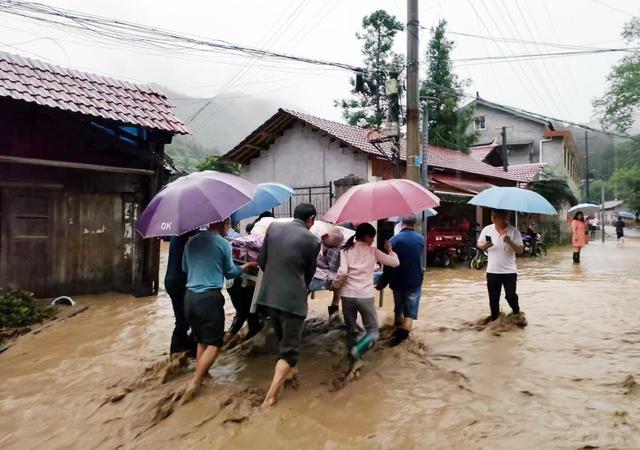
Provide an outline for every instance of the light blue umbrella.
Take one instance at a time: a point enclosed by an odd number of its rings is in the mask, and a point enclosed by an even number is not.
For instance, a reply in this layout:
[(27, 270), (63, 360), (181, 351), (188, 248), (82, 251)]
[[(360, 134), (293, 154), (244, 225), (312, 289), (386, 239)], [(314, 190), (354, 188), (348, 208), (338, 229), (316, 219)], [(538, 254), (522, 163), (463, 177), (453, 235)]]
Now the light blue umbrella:
[(495, 209), (499, 209), (527, 213), (536, 214), (557, 215), (555, 208), (542, 196), (534, 191), (513, 187), (492, 187), (481, 192), (471, 199), (468, 203), (474, 205)]
[(577, 212), (582, 212), (585, 217), (596, 213), (600, 210), (600, 206), (598, 205), (587, 203), (582, 203), (571, 207), (567, 212), (568, 217), (573, 217)]
[(636, 215), (630, 212), (626, 211), (620, 211), (614, 214), (617, 215), (615, 216), (626, 219), (634, 220), (636, 219)]
[(231, 215), (231, 221), (235, 223), (247, 218), (257, 216), (264, 212), (272, 209), (280, 205), (292, 197), (294, 193), (293, 189), (283, 184), (270, 182), (258, 184), (252, 201), (241, 208)]

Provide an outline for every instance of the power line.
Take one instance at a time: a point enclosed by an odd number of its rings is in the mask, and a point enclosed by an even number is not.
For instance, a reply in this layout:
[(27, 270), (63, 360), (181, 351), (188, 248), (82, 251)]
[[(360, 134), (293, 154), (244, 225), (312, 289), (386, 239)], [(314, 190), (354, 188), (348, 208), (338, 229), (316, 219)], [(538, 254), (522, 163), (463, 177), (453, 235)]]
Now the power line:
[(72, 11), (40, 4), (15, 1), (11, 0), (1, 0), (0, 5), (0, 12), (23, 17), (52, 25), (70, 29), (81, 30), (120, 42), (125, 41), (145, 44), (166, 50), (217, 51), (222, 53), (266, 58), (274, 60), (285, 60), (338, 68), (350, 71), (361, 72), (362, 68), (343, 63), (323, 60), (270, 51), (258, 48), (241, 45), (221, 40), (215, 40), (187, 35), (164, 29), (148, 27), (130, 22), (111, 19)]
[(519, 60), (530, 61), (545, 59), (543, 58), (558, 57), (588, 55), (608, 53), (629, 52), (640, 51), (640, 47), (628, 47), (626, 48), (615, 48), (601, 49), (577, 51), (559, 52), (533, 53), (508, 55), (476, 57), (451, 59), (455, 62), (497, 61), (504, 61), (509, 62), (512, 60), (521, 61)]
[[(552, 100), (556, 107), (560, 106), (563, 107), (556, 110), (561, 113), (564, 107), (564, 113), (568, 113), (568, 108), (554, 78), (551, 73), (544, 58), (541, 61), (546, 74), (552, 85), (554, 90), (555, 90), (556, 96), (552, 96)], [(523, 19), (530, 38), (533, 40), (535, 39), (532, 31), (528, 21), (522, 9), (518, 0), (514, 0), (517, 7), (518, 11)], [(536, 49), (539, 50), (539, 46), (536, 44), (534, 44)], [(538, 74), (539, 72), (537, 66), (534, 66)], [(504, 0), (500, 1), (504, 4)], [(512, 17), (509, 15), (510, 19)]]
[(610, 5), (599, 0), (591, 0), (595, 3), (599, 5), (609, 9), (620, 13), (631, 17), (637, 17), (637, 14), (635, 14)]
[(563, 44), (540, 41), (511, 38), (502, 38), (494, 36), (481, 35), (463, 32), (447, 31), (447, 34), (474, 38), (493, 41), (494, 42), (503, 42), (527, 44), (565, 49), (584, 49), (586, 50), (597, 49), (600, 47), (572, 44)]
[[(516, 72), (515, 67), (509, 59), (500, 46), (496, 44), (496, 46), (507, 62), (508, 62), (509, 66), (518, 80), (522, 85), (525, 91), (529, 92), (529, 89), (518, 73)], [(535, 100), (542, 109), (546, 109), (544, 105), (544, 100), (542, 100), (528, 76), (527, 72), (521, 66), (520, 67), (528, 81), (529, 85), (533, 86), (531, 98)], [(467, 0), (474, 12), (481, 22), (488, 34), (490, 34), (490, 30), (474, 6), (471, 0)], [(481, 0), (481, 3), (487, 12), (490, 18), (493, 22), (496, 29), (501, 35), (501, 37), (504, 37), (500, 31), (496, 22), (483, 0)], [(537, 98), (534, 99), (533, 92), (535, 92)], [(508, 46), (509, 50), (510, 46)]]

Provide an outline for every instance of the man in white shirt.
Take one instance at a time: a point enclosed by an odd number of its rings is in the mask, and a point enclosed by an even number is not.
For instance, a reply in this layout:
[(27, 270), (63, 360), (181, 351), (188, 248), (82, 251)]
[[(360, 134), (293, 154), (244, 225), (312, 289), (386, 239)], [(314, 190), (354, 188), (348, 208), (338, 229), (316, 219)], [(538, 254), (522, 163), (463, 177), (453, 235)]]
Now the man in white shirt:
[(487, 286), (490, 304), (491, 316), (487, 318), (487, 322), (495, 320), (499, 317), (500, 311), (499, 305), (502, 288), (504, 286), (507, 301), (514, 314), (519, 314), (520, 310), (516, 291), (517, 277), (516, 254), (523, 254), (523, 244), (521, 235), (517, 228), (509, 224), (510, 211), (500, 210), (492, 210), (491, 217), (493, 224), (486, 227), (482, 230), (477, 244), (478, 248), (488, 253), (487, 277)]

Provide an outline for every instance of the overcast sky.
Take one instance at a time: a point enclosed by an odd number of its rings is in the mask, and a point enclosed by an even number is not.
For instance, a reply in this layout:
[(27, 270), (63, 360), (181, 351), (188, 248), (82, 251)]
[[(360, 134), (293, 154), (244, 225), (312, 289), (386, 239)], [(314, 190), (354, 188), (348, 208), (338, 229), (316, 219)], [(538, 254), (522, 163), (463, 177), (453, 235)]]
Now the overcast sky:
[[(140, 50), (95, 43), (89, 36), (65, 32), (0, 13), (1, 49), (6, 51), (133, 81), (159, 83), (188, 96), (207, 97), (216, 95), (229, 96), (226, 108), (233, 109), (234, 97), (250, 95), (273, 99), (281, 106), (295, 108), (327, 118), (340, 119), (340, 112), (333, 107), (333, 100), (348, 95), (350, 73), (305, 65), (250, 61), (245, 58), (213, 56), (195, 59), (173, 54), (143, 54)], [(232, 42), (310, 57), (361, 65), (360, 43), (355, 37), (364, 16), (381, 7), (406, 22), (406, 0), (247, 0), (239, 1), (65, 0), (55, 1), (39, 0), (46, 4)], [(604, 47), (621, 47), (620, 32), (630, 13), (640, 13), (640, 1), (632, 0), (420, 0), (420, 24), (428, 29), (443, 17), (449, 21), (449, 31), (557, 43)], [(606, 75), (622, 54), (603, 54), (521, 62), (467, 65), (455, 64), (458, 75), (472, 80), (466, 91), (493, 101), (572, 121), (585, 122), (591, 119), (591, 100), (603, 93)], [(453, 58), (463, 58), (557, 51), (564, 50), (532, 45), (496, 43), (489, 40), (455, 36), (457, 43)], [(405, 33), (397, 37), (397, 50), (406, 53)], [(421, 33), (421, 59), (429, 34), (428, 30)]]

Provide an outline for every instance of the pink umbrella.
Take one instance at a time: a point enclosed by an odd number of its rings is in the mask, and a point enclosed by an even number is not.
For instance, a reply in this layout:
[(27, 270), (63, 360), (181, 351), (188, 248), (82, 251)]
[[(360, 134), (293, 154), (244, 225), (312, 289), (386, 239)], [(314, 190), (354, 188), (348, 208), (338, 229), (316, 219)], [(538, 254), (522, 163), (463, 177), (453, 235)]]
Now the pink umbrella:
[(438, 197), (419, 184), (408, 179), (391, 179), (355, 186), (342, 195), (323, 217), (325, 221), (336, 223), (348, 222), (357, 223), (369, 222), (395, 216), (404, 216), (418, 213), (427, 209), (439, 206), (440, 202)]

